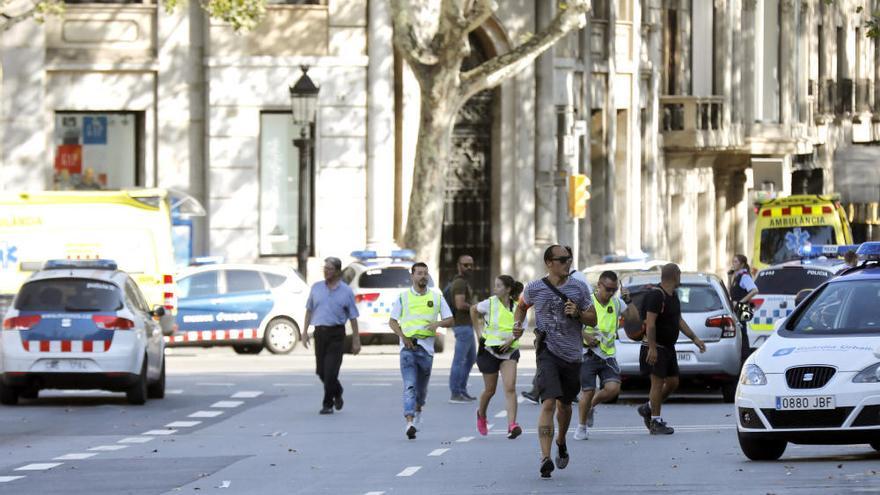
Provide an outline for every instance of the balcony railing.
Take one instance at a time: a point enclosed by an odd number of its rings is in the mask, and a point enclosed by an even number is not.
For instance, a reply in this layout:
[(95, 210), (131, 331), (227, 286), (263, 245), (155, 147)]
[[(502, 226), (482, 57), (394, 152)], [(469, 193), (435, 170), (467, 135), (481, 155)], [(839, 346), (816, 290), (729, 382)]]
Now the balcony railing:
[(699, 149), (706, 148), (721, 148), (728, 147), (736, 143), (730, 129), (725, 128), (723, 116), (724, 108), (724, 98), (720, 96), (660, 96), (661, 124), (664, 137), (664, 147), (671, 148)]

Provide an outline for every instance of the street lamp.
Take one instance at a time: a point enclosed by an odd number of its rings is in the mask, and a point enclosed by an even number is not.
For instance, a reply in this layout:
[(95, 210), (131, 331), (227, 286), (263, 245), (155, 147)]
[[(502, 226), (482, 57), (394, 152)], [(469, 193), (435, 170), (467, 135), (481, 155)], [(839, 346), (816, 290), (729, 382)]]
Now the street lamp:
[(298, 227), (297, 268), (305, 279), (307, 276), (307, 262), (310, 250), (310, 234), (312, 225), (311, 199), (312, 195), (311, 166), (312, 149), (314, 145), (312, 134), (312, 127), (315, 120), (315, 115), (319, 90), (308, 75), (308, 66), (301, 66), (302, 74), (293, 86), (289, 87), (293, 124), (300, 129), (300, 137), (293, 139), (293, 145), (299, 150), (299, 177), (298, 214), (299, 223)]

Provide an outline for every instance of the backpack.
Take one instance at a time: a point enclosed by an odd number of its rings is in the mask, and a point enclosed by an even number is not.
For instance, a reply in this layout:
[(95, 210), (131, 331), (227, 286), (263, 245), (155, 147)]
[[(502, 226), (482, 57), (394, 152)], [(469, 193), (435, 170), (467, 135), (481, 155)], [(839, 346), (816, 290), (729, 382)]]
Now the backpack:
[[(645, 322), (647, 317), (647, 293), (651, 290), (663, 290), (660, 286), (652, 286), (640, 299), (637, 305), (640, 322), (637, 324), (624, 324), (624, 328), (628, 338), (634, 341), (640, 341), (644, 339), (647, 327)], [(664, 301), (661, 306), (661, 313), (665, 311), (665, 299), (666, 295), (664, 290)]]

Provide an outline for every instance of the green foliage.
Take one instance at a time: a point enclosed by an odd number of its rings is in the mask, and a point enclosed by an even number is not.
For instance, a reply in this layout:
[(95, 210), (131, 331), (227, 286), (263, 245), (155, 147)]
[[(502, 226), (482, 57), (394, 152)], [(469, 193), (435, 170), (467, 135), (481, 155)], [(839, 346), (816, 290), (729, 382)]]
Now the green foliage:
[[(252, 30), (262, 20), (265, 14), (266, 0), (203, 0), (200, 5), (211, 17), (229, 23), (236, 32)], [(185, 4), (188, 0), (163, 0), (163, 5), (168, 13)]]
[(880, 13), (874, 13), (871, 17), (866, 23), (867, 30), (865, 35), (870, 38), (880, 38)]
[(44, 22), (48, 16), (59, 16), (63, 15), (65, 8), (63, 1), (57, 0), (47, 0), (39, 2), (35, 5), (34, 16), (35, 21), (40, 23)]

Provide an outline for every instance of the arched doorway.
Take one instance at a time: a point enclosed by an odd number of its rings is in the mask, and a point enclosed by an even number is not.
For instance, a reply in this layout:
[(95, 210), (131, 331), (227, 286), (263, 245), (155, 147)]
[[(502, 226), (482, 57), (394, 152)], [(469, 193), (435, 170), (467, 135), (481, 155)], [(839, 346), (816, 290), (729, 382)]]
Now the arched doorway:
[[(493, 117), (497, 90), (491, 89), (478, 93), (469, 99), (458, 113), (452, 136), (451, 160), (446, 181), (440, 260), (440, 279), (444, 286), (457, 274), (457, 258), (463, 254), (472, 255), (476, 268), (472, 282), (472, 286), (479, 297), (488, 297), (491, 287), (490, 276), (492, 264), (491, 197), (491, 178)], [(484, 45), (478, 37), (472, 33), (469, 38), (472, 53), (462, 63), (462, 71), (473, 68), (490, 58)]]

